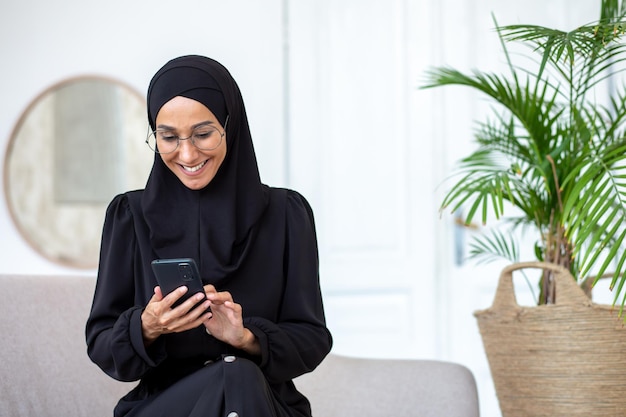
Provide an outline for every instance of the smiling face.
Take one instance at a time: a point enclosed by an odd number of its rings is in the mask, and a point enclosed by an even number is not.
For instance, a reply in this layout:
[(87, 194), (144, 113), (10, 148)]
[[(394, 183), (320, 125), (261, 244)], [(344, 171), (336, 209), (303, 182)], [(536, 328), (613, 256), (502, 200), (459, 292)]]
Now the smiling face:
[[(212, 181), (225, 158), (227, 149), (225, 136), (219, 146), (209, 151), (199, 149), (191, 143), (191, 140), (181, 140), (176, 150), (170, 153), (160, 155), (165, 164), (179, 179), (188, 189), (197, 190), (204, 188)], [(184, 97), (178, 96), (163, 104), (156, 117), (155, 123), (158, 130), (167, 130), (182, 138), (190, 137), (195, 127), (208, 124), (217, 127), (220, 132), (225, 132), (223, 127), (212, 112), (205, 106), (197, 101)]]

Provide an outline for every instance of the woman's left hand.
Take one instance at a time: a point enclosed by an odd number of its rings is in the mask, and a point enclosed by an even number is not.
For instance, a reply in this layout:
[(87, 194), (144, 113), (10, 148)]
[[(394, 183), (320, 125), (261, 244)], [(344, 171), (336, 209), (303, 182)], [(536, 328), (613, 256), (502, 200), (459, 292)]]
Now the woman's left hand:
[(248, 329), (243, 326), (242, 306), (234, 301), (231, 294), (228, 291), (218, 292), (213, 285), (205, 285), (204, 288), (207, 298), (210, 302), (212, 317), (204, 322), (207, 332), (216, 338), (234, 347), (254, 355), (260, 354), (260, 345), (255, 335)]

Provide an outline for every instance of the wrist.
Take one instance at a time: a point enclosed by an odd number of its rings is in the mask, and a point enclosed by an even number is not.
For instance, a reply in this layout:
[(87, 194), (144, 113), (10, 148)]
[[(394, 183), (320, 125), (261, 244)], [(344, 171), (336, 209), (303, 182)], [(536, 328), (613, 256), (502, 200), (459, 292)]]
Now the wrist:
[(150, 346), (159, 336), (159, 335), (152, 333), (153, 334), (144, 331), (143, 333), (143, 337), (144, 343), (146, 347)]
[(241, 346), (238, 348), (250, 354), (256, 355), (260, 354), (260, 345), (254, 333), (247, 328), (244, 328), (244, 332)]
[(145, 346), (148, 346), (157, 339), (160, 335), (160, 333), (150, 328), (147, 324), (144, 316), (145, 312), (144, 312), (141, 317), (141, 324), (142, 334)]

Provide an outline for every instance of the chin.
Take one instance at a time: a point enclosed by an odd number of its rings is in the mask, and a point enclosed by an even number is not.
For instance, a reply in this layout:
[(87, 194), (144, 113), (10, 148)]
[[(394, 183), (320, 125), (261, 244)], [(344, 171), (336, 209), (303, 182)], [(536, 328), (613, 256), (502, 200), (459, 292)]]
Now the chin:
[(194, 190), (199, 190), (204, 188), (210, 184), (213, 179), (213, 176), (209, 177), (211, 178), (205, 179), (199, 179), (201, 178), (195, 179), (183, 178), (179, 178), (183, 184), (184, 185), (189, 189)]
[(183, 183), (188, 189), (195, 190), (199, 190), (204, 188), (210, 183), (205, 182), (199, 183), (201, 182), (183, 182)]

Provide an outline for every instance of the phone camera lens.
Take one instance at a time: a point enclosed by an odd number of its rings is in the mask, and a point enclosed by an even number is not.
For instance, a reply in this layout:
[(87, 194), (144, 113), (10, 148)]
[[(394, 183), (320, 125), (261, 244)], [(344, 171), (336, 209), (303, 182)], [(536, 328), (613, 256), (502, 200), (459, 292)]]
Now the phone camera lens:
[(192, 280), (193, 275), (192, 274), (189, 264), (182, 263), (184, 264), (179, 264), (179, 273), (180, 273), (183, 280), (187, 281)]

